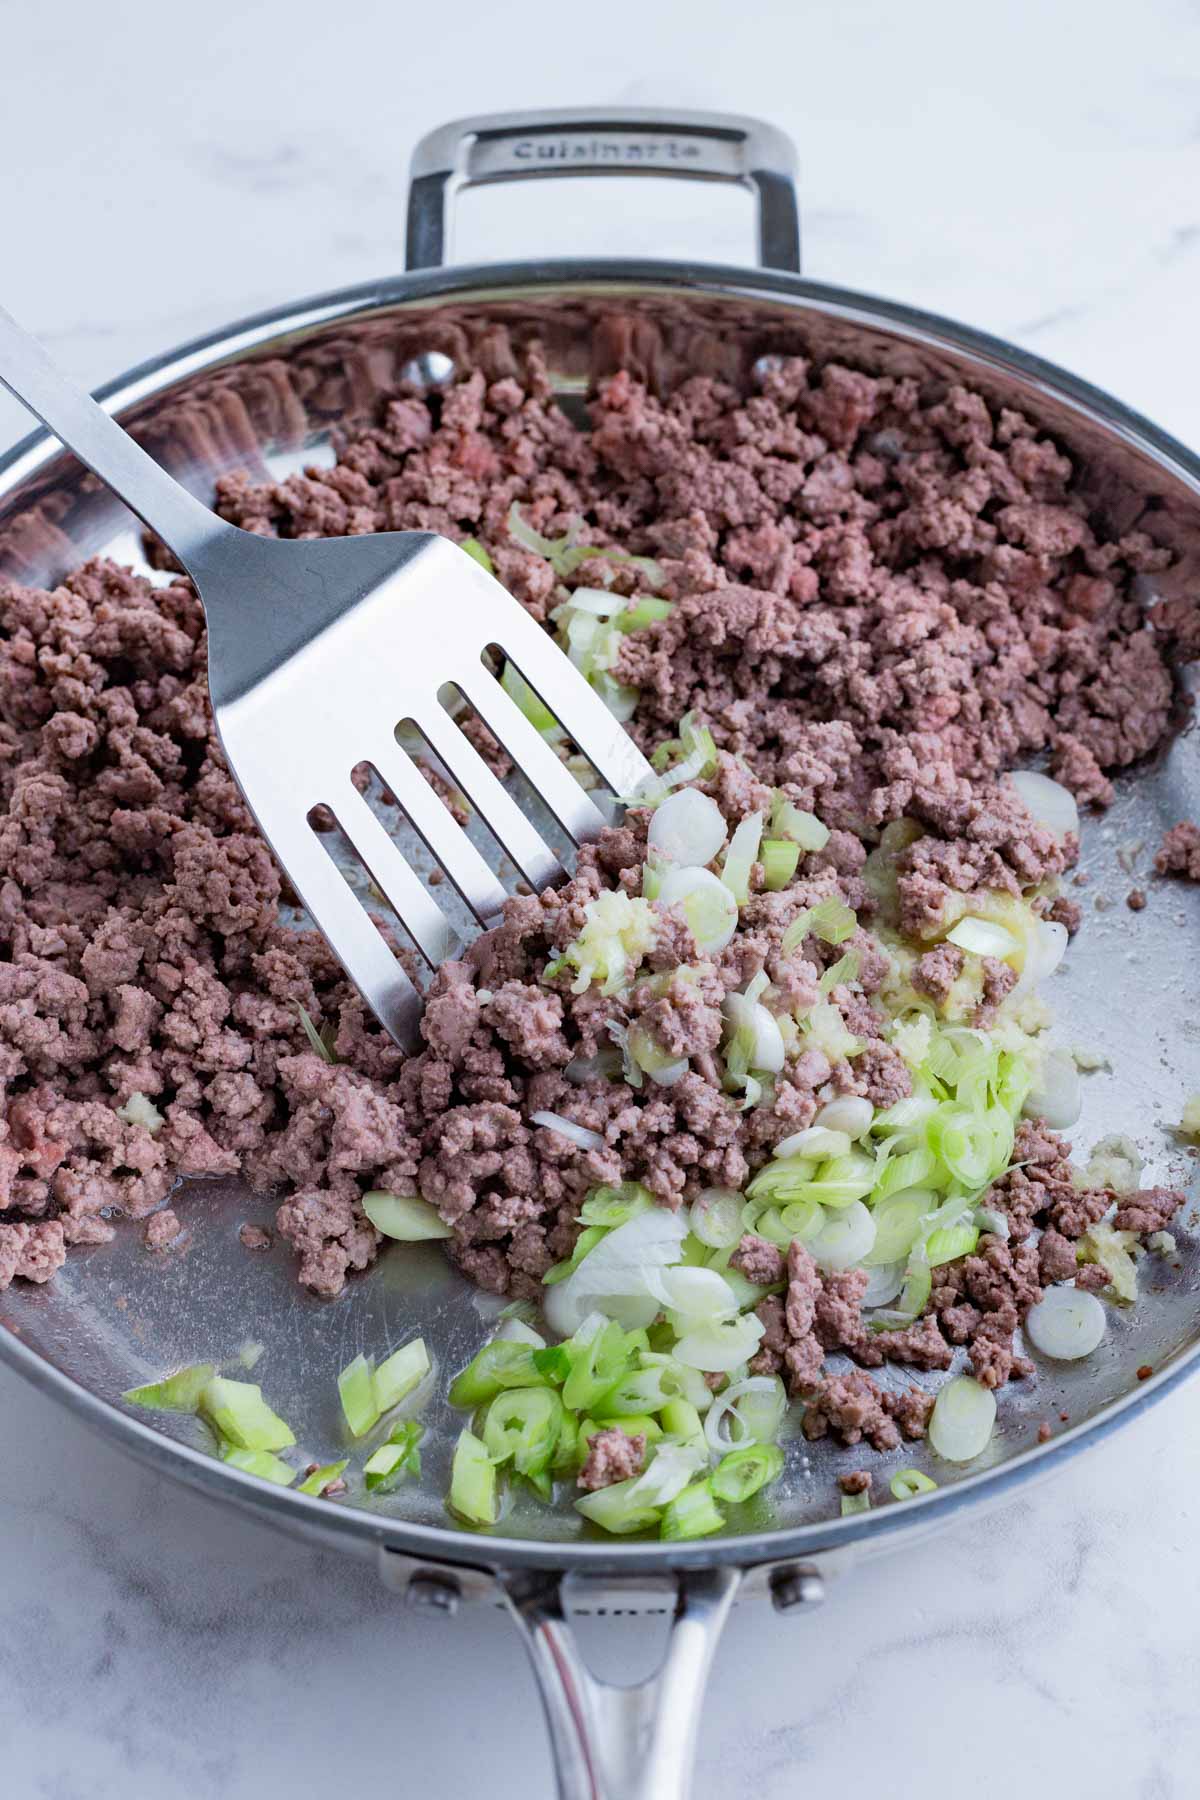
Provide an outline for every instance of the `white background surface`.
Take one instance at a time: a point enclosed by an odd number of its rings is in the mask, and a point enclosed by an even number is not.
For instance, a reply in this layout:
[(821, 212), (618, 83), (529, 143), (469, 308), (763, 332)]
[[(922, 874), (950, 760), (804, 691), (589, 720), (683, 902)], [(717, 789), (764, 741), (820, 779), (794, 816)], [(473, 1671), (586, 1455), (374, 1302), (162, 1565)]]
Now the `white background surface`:
[[(792, 131), (801, 148), (807, 273), (963, 316), (1080, 370), (1193, 443), (1200, 442), (1200, 11), (1179, 1), (974, 4), (787, 0), (732, 9), (713, 0), (559, 9), (547, 25), (536, 8), (253, 0), (201, 8), (168, 0), (16, 6), (0, 6), (4, 228), (0, 296), (89, 384), (236, 314), (399, 269), (405, 165), (416, 136), (447, 117), (491, 108), (600, 102), (754, 110)], [(134, 1468), (6, 1374), (0, 1373), (0, 1791), (10, 1800), (258, 1800), (335, 1791), (539, 1800), (551, 1783), (534, 1691), (508, 1626), (485, 1612), (443, 1623), (403, 1616), (364, 1569), (316, 1556)], [(1174, 1800), (1200, 1793), (1200, 1653), (1196, 1622), (1197, 1395), (1186, 1392), (1051, 1483), (989, 1518), (837, 1584), (823, 1612), (801, 1620), (741, 1608), (720, 1651), (702, 1734), (698, 1800), (782, 1799), (843, 1789), (933, 1800), (1085, 1792), (1102, 1800)], [(748, 202), (709, 188), (599, 186), (474, 195), (463, 210), (463, 258), (594, 249), (746, 260), (752, 250)], [(25, 431), (21, 409), (0, 399), (0, 445)]]

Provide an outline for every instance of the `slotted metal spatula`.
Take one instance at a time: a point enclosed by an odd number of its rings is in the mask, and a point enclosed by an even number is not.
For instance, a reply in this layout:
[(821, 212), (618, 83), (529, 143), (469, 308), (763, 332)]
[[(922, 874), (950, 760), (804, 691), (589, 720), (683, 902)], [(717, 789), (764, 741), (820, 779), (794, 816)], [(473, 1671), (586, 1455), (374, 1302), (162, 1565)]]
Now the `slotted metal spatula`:
[(40, 346), (0, 307), (0, 381), (168, 544), (199, 590), (209, 630), (209, 692), (227, 761), (263, 833), (312, 918), (386, 1029), (407, 1049), (417, 1044), (421, 998), (309, 820), (314, 807), (326, 807), (427, 962), (434, 968), (459, 946), (448, 919), (351, 779), (357, 764), (371, 764), (482, 927), (494, 922), (506, 898), (502, 883), (398, 742), (398, 727), (413, 725), (534, 890), (563, 874), (557, 856), (440, 703), (439, 691), (451, 683), (484, 722), (576, 845), (595, 836), (605, 821), (597, 806), (501, 686), (483, 659), (493, 645), (509, 658), (608, 786), (621, 796), (632, 792), (650, 771), (644, 758), (574, 666), (500, 584), (456, 544), (429, 532), (406, 532), (306, 541), (261, 538), (224, 522), (170, 477), (99, 405), (64, 377)]

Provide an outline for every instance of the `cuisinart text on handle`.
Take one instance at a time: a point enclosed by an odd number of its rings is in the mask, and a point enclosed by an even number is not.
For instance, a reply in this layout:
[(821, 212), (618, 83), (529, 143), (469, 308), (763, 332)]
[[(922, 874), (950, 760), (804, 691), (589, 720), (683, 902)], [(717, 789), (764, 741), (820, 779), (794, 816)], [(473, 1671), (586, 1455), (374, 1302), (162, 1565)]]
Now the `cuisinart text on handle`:
[(543, 161), (560, 165), (573, 163), (612, 164), (641, 164), (659, 162), (700, 161), (704, 155), (702, 147), (695, 140), (664, 137), (591, 137), (519, 138), (506, 147), (511, 158), (518, 166)]

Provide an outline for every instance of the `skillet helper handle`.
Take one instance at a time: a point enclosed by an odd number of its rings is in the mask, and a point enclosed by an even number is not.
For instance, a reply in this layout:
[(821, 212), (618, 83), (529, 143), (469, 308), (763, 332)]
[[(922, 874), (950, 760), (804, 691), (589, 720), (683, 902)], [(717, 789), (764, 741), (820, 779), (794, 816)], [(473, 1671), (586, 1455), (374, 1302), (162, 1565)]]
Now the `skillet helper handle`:
[[(600, 1680), (588, 1668), (564, 1608), (564, 1590), (579, 1584), (581, 1604), (621, 1609), (620, 1580), (516, 1570), (498, 1575), (499, 1585), (531, 1658), (548, 1724), (556, 1770), (558, 1800), (688, 1800), (698, 1721), (710, 1664), (742, 1574), (736, 1568), (681, 1569), (665, 1584), (664, 1596), (673, 1613), (668, 1644), (658, 1669), (646, 1680), (624, 1687)], [(640, 1598), (648, 1584), (636, 1583)]]
[(408, 204), (406, 266), (409, 271), (444, 267), (449, 254), (453, 201), (462, 189), (500, 182), (589, 174), (659, 176), (731, 183), (747, 188), (758, 198), (759, 266), (791, 273), (801, 271), (796, 152), (788, 136), (763, 120), (739, 115), (640, 108), (566, 108), (475, 116), (448, 123), (420, 139), (412, 156)]

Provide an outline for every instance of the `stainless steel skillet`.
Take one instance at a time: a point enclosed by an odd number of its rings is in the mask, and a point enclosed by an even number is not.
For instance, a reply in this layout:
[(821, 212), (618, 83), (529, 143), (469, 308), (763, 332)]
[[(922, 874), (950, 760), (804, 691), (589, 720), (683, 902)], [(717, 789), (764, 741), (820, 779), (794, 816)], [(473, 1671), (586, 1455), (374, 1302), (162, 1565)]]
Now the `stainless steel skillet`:
[[(251, 1256), (236, 1237), (242, 1221), (269, 1219), (271, 1208), (230, 1183), (193, 1183), (181, 1202), (189, 1241), (166, 1260), (145, 1256), (135, 1229), (75, 1257), (47, 1290), (10, 1289), (0, 1300), (0, 1357), (147, 1461), (297, 1532), (376, 1556), (384, 1579), (414, 1604), (452, 1612), (473, 1599), (507, 1604), (535, 1661), (567, 1799), (683, 1794), (697, 1700), (718, 1630), (734, 1595), (805, 1613), (832, 1572), (1005, 1495), (1177, 1386), (1200, 1359), (1199, 1255), (1185, 1232), (1179, 1266), (1148, 1264), (1137, 1311), (1114, 1319), (1103, 1357), (1044, 1373), (1032, 1392), (1006, 1394), (988, 1466), (961, 1473), (930, 1462), (938, 1492), (847, 1520), (836, 1518), (838, 1451), (798, 1444), (772, 1501), (724, 1537), (681, 1548), (584, 1540), (571, 1517), (519, 1505), (495, 1533), (473, 1534), (451, 1526), (441, 1504), (456, 1419), (432, 1405), (424, 1481), (383, 1501), (326, 1502), (267, 1487), (211, 1459), (185, 1421), (170, 1436), (114, 1403), (123, 1388), (184, 1360), (233, 1357), (248, 1339), (264, 1346), (258, 1374), (314, 1459), (339, 1449), (335, 1373), (352, 1355), (421, 1331), (446, 1371), (464, 1363), (483, 1335), (488, 1306), (428, 1248), (394, 1251), (332, 1306), (299, 1292), (285, 1252)], [(586, 430), (586, 391), (597, 376), (626, 365), (664, 389), (695, 371), (742, 378), (761, 356), (809, 351), (937, 383), (960, 378), (1035, 417), (1074, 454), (1097, 510), (1112, 524), (1148, 530), (1179, 553), (1163, 590), (1194, 597), (1200, 572), (1200, 460), (1098, 390), (993, 339), (913, 310), (800, 279), (791, 149), (777, 134), (751, 121), (703, 116), (573, 112), (471, 121), (439, 131), (417, 148), (409, 206), (409, 274), (260, 316), (134, 372), (103, 395), (152, 453), (206, 497), (222, 470), (283, 473), (330, 457), (330, 433), (364, 418), (401, 379), (433, 384), (470, 365), (500, 374), (521, 344), (539, 339), (564, 408)], [(1088, 919), (1052, 995), (1064, 1040), (1105, 1050), (1113, 1070), (1090, 1077), (1080, 1144), (1117, 1129), (1139, 1139), (1151, 1179), (1194, 1180), (1192, 1163), (1168, 1127), (1200, 1080), (1200, 893), (1148, 880), (1150, 857), (1164, 827), (1200, 810), (1200, 754), (1186, 733), (1158, 763), (1123, 782), (1117, 805), (1085, 838)], [(608, 260), (441, 269), (449, 204), (462, 184), (595, 171), (671, 174), (743, 182), (758, 193), (763, 269)], [(0, 464), (0, 575), (43, 585), (98, 550), (141, 564), (134, 520), (76, 464), (38, 434)], [(615, 1690), (587, 1673), (564, 1614), (570, 1608), (668, 1611), (674, 1620), (661, 1673), (646, 1686)], [(1135, 921), (1123, 904), (1132, 885), (1149, 888), (1151, 904)], [(1043, 1419), (1056, 1428), (1048, 1445), (1036, 1442)]]

